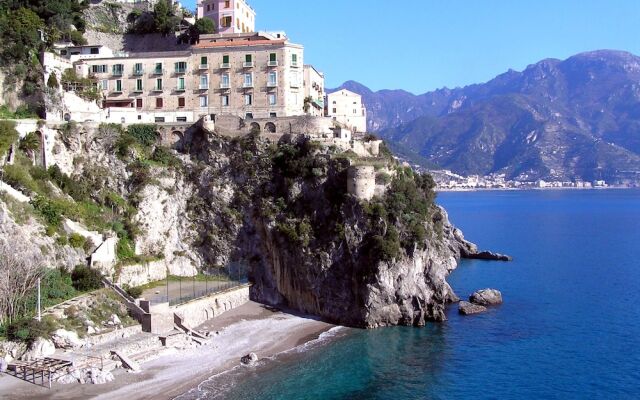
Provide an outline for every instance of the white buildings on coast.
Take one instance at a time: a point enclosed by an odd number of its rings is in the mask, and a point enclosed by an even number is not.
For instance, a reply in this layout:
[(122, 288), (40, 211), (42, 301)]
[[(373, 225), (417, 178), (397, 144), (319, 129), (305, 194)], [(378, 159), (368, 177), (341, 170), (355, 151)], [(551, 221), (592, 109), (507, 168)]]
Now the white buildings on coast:
[(359, 95), (346, 91), (328, 95), (334, 107), (326, 107), (324, 74), (315, 67), (305, 63), (303, 46), (292, 42), (284, 32), (262, 32), (255, 29), (255, 12), (245, 0), (200, 0), (198, 4), (197, 16), (201, 18), (211, 18), (219, 29), (217, 34), (201, 35), (197, 43), (190, 45), (178, 45), (172, 50), (149, 48), (134, 52), (118, 51), (102, 45), (75, 46), (67, 44), (57, 46), (54, 52), (45, 53), (43, 57), (45, 83), (53, 73), (61, 84), (59, 92), (62, 101), (55, 107), (47, 107), (47, 121), (85, 121), (121, 123), (193, 123), (205, 117), (212, 121), (223, 116), (233, 116), (243, 120), (292, 118), (306, 116), (327, 120), (326, 126), (336, 125), (357, 132), (366, 132), (366, 110)]

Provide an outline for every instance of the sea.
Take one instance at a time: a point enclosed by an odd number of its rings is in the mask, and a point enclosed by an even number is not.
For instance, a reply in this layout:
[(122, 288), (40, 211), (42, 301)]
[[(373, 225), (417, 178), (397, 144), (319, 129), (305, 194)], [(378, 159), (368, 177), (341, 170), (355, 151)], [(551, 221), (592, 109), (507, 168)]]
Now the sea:
[(512, 255), (514, 262), (463, 261), (448, 280), (461, 299), (482, 288), (495, 288), (503, 292), (504, 304), (480, 315), (462, 317), (454, 304), (448, 310), (446, 323), (429, 323), (425, 328), (397, 327), (367, 331), (335, 327), (317, 340), (290, 352), (262, 362), (255, 368), (243, 368), (213, 377), (190, 392), (186, 398), (243, 400), (300, 399), (640, 399), (640, 190), (577, 190), (533, 191), (439, 192), (437, 201), (448, 210), (451, 221), (464, 231), (466, 237), (483, 248)]

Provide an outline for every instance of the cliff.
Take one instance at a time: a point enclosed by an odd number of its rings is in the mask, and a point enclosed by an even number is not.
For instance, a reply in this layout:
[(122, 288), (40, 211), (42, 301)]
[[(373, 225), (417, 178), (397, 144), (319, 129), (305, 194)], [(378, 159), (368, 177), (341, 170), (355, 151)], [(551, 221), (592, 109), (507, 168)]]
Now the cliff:
[[(427, 320), (444, 321), (444, 305), (458, 299), (445, 279), (461, 258), (478, 252), (449, 222), (446, 212), (434, 203), (433, 180), (398, 164), (383, 147), (380, 155), (358, 156), (340, 146), (304, 134), (270, 138), (255, 134), (230, 138), (194, 126), (180, 135), (152, 126), (131, 126), (126, 131), (117, 125), (85, 126), (67, 125), (58, 130), (53, 158), (53, 176), (26, 169), (57, 189), (47, 198), (66, 217), (72, 217), (106, 236), (118, 236), (118, 264), (108, 273), (115, 278), (131, 264), (149, 262), (166, 267), (170, 274), (188, 276), (222, 266), (231, 274), (247, 273), (252, 284), (251, 299), (273, 305), (285, 306), (345, 325), (370, 328), (392, 325), (424, 325)], [(39, 187), (22, 183), (13, 171), (11, 184), (35, 197)], [(360, 165), (366, 166), (368, 182), (349, 182), (354, 176), (349, 170)], [(51, 245), (65, 243), (55, 226), (48, 226)], [(367, 198), (359, 198), (349, 190), (369, 185)], [(46, 226), (40, 207), (29, 211)], [(79, 204), (92, 213), (75, 210)], [(51, 258), (51, 267), (60, 265)]]

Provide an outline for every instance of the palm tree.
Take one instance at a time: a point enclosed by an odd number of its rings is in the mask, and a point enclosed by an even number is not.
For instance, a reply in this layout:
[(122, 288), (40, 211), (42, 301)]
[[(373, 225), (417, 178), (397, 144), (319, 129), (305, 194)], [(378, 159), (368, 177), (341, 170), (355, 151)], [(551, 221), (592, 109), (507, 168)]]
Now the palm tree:
[(35, 157), (36, 151), (40, 150), (41, 146), (41, 141), (38, 133), (32, 132), (28, 134), (20, 141), (19, 148), (21, 150), (31, 159), (33, 164), (35, 165)]

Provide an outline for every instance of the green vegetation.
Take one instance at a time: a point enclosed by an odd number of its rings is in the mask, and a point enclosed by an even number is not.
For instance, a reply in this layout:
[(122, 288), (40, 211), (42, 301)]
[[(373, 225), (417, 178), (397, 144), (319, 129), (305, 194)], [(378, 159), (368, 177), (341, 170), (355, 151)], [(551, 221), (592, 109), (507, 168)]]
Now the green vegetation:
[(128, 295), (135, 299), (139, 298), (142, 294), (144, 290), (140, 287), (131, 287), (127, 286), (125, 289)]
[(99, 100), (103, 97), (96, 85), (97, 81), (93, 78), (89, 77), (87, 78), (78, 76), (75, 70), (71, 68), (64, 71), (61, 77), (62, 86), (67, 90), (72, 90), (80, 97), (86, 100), (93, 101)]
[(129, 33), (143, 34), (152, 33), (160, 33), (167, 35), (176, 31), (182, 18), (176, 14), (176, 11), (170, 0), (160, 0), (155, 4), (152, 12), (142, 12), (137, 10), (129, 14), (127, 18), (129, 24)]
[(74, 268), (71, 274), (71, 278), (73, 283), (73, 287), (80, 291), (90, 291), (98, 289), (103, 286), (102, 281), (102, 274), (99, 272), (86, 266), (79, 265)]
[[(15, 112), (10, 111), (10, 109), (5, 105), (0, 105), (0, 119), (34, 119), (39, 117), (29, 106), (23, 105), (17, 107)], [(7, 123), (10, 121), (0, 121), (0, 123)]]
[(19, 133), (15, 129), (15, 122), (11, 121), (0, 121), (0, 156), (5, 155), (10, 148), (13, 143), (17, 142), (19, 137)]

